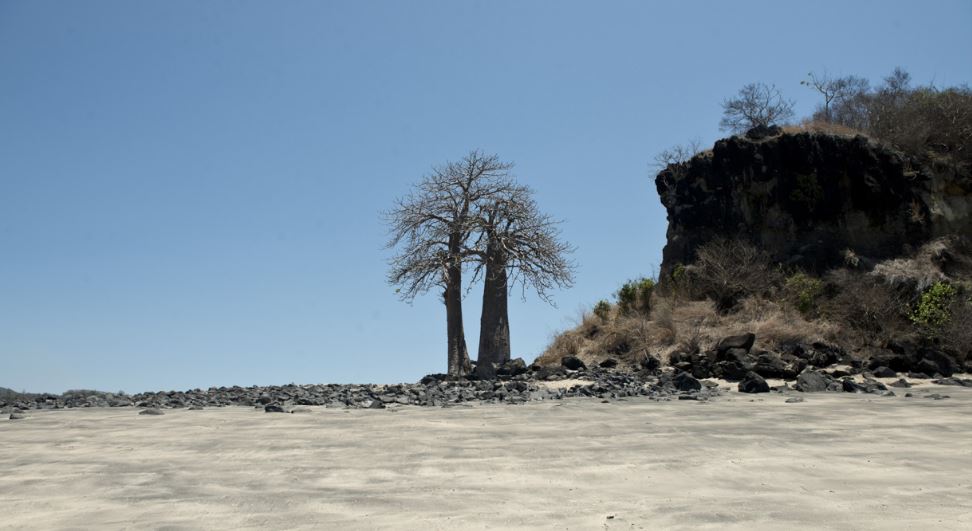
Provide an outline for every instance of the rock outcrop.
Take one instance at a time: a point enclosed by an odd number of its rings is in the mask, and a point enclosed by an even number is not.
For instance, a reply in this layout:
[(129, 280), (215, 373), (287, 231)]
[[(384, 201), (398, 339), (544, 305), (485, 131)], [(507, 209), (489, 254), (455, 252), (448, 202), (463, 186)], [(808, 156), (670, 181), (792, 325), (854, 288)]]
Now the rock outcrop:
[(930, 239), (950, 234), (972, 234), (972, 176), (967, 168), (947, 163), (925, 163), (861, 136), (851, 137), (808, 132), (793, 134), (772, 130), (719, 140), (712, 149), (683, 163), (669, 166), (656, 177), (656, 188), (668, 215), (668, 229), (661, 270), (663, 278), (675, 265), (693, 262), (696, 247), (716, 237), (743, 238), (766, 250), (775, 261), (819, 271), (842, 263), (847, 249), (859, 256), (877, 259), (898, 256)]

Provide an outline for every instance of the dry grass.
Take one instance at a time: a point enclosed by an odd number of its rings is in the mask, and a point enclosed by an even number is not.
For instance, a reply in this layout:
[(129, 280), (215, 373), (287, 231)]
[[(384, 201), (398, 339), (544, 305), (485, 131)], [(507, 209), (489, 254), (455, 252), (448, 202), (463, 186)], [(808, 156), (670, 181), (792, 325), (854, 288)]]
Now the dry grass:
[(807, 119), (798, 124), (786, 125), (782, 127), (784, 133), (792, 134), (805, 133), (820, 133), (839, 136), (854, 137), (859, 135), (863, 136), (867, 136), (865, 132), (843, 125), (820, 120)]
[[(796, 311), (788, 310), (778, 303), (755, 297), (743, 299), (734, 313), (720, 313), (712, 301), (675, 301), (668, 297), (657, 296), (653, 299), (651, 316), (636, 315), (632, 316), (619, 315), (596, 323), (583, 323), (556, 336), (549, 347), (536, 361), (542, 364), (558, 364), (561, 357), (574, 354), (591, 366), (609, 358), (617, 359), (624, 364), (634, 366), (648, 353), (666, 362), (672, 353), (710, 350), (721, 339), (727, 336), (749, 332), (756, 334), (758, 347), (773, 350), (778, 349), (781, 344), (794, 341), (805, 342), (823, 341), (834, 344), (842, 344), (839, 326), (826, 320), (807, 321)], [(592, 325), (596, 325), (597, 332), (591, 335)]]

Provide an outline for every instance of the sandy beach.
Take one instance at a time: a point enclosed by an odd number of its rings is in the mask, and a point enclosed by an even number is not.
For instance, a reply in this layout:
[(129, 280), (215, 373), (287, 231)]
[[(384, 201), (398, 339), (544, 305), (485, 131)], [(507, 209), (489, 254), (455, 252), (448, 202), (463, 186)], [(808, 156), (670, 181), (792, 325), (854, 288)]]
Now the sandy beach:
[[(806, 394), (802, 403), (786, 403), (787, 396), (774, 393), (754, 396), (734, 393), (710, 402), (576, 399), (505, 406), (355, 410), (312, 408), (295, 414), (270, 414), (252, 408), (234, 407), (199, 411), (169, 410), (162, 416), (141, 416), (132, 408), (30, 412), (28, 420), (0, 420), (0, 528), (155, 529), (530, 529), (970, 529), (972, 518), (972, 388), (931, 386), (913, 390), (914, 398), (884, 397), (843, 393)], [(943, 401), (925, 397), (929, 392), (951, 396)]]

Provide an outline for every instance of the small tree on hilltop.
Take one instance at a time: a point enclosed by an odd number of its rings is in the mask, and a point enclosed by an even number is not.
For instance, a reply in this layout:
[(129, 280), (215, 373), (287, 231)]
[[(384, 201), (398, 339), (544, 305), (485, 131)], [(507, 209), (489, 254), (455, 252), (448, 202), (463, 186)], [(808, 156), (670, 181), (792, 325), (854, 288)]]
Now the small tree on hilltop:
[(768, 126), (778, 124), (790, 119), (794, 116), (793, 107), (793, 101), (784, 98), (781, 91), (773, 85), (767, 85), (763, 83), (750, 83), (741, 89), (736, 97), (727, 99), (722, 103), (723, 111), (723, 117), (720, 122), (720, 129), (736, 134), (741, 133), (758, 126)]
[[(825, 120), (829, 122), (836, 121), (833, 112), (835, 108), (844, 109), (845, 113), (850, 110), (851, 104), (855, 99), (867, 93), (869, 89), (869, 83), (866, 79), (856, 76), (832, 77), (825, 73), (821, 75), (810, 72), (806, 80), (801, 81), (801, 85), (807, 86), (820, 93), (824, 99), (823, 106), (816, 114), (821, 116)], [(854, 120), (852, 116), (846, 116), (840, 121), (845, 122), (849, 121), (860, 122), (861, 119)]]

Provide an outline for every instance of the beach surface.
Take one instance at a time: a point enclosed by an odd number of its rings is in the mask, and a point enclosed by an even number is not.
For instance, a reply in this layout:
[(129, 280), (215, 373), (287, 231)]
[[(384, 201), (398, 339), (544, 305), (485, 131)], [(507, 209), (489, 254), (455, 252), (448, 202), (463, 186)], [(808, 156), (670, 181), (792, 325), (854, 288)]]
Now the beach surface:
[[(237, 406), (199, 411), (167, 410), (163, 416), (140, 415), (134, 408), (33, 411), (23, 420), (0, 420), (0, 528), (29, 529), (467, 529), (972, 529), (972, 388), (933, 386), (913, 389), (914, 397), (883, 397), (842, 393), (744, 395), (733, 392), (711, 402), (573, 399), (504, 406), (355, 410), (312, 408), (290, 415)], [(933, 392), (951, 397), (942, 401), (926, 397)], [(790, 396), (802, 396), (803, 403), (785, 403)]]

